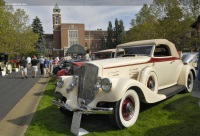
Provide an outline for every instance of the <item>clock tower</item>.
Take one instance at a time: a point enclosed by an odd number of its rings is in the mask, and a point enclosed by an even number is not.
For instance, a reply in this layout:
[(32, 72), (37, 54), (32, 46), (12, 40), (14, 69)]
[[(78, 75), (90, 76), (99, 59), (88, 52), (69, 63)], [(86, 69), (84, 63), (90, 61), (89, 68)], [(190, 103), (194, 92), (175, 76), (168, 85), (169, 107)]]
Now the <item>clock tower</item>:
[(53, 10), (53, 56), (58, 56), (60, 57), (63, 51), (62, 52), (61, 45), (61, 17), (60, 10), (61, 12), (60, 7), (59, 9), (57, 2)]
[(53, 10), (53, 29), (56, 30), (58, 29), (61, 23), (61, 19), (60, 8), (59, 9), (57, 2)]

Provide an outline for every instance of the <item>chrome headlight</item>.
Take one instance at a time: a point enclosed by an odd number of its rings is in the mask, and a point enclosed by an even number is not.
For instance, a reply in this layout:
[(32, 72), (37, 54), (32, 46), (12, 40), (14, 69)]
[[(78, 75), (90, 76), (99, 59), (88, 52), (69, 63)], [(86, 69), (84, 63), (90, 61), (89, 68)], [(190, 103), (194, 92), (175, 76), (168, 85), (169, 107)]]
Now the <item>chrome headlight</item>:
[(56, 80), (56, 87), (57, 85), (60, 89), (61, 88), (63, 87), (64, 82), (61, 77), (57, 77), (59, 78)]
[(66, 90), (68, 93), (74, 89), (74, 88), (78, 83), (78, 76), (74, 76), (70, 85), (69, 84), (69, 88), (66, 88)]
[(108, 92), (110, 91), (112, 86), (112, 81), (111, 83), (110, 79), (106, 78), (103, 78), (101, 81), (101, 87), (103, 91)]

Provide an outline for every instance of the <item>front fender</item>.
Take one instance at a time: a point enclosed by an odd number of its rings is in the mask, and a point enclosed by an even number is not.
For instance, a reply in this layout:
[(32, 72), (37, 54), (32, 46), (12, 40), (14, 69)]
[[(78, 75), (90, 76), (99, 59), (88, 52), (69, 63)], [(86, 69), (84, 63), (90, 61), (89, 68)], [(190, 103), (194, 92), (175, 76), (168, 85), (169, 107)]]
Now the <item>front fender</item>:
[(61, 76), (67, 76), (67, 72), (66, 74), (65, 69), (61, 69), (60, 72), (59, 70), (55, 77), (55, 79), (56, 79)]
[(137, 81), (132, 79), (120, 78), (110, 78), (111, 82), (112, 82), (112, 86), (111, 90), (107, 93), (101, 90), (100, 91), (96, 96), (93, 102), (92, 101), (89, 105), (93, 106), (99, 102), (103, 101), (104, 102), (114, 102), (118, 101), (123, 97), (125, 93), (129, 88), (133, 88), (136, 87), (140, 89), (136, 91), (140, 91), (142, 94), (143, 92), (144, 100), (145, 98), (144, 102), (150, 103), (154, 103), (162, 100), (166, 98), (166, 95), (156, 94), (153, 92), (143, 84)]
[(66, 89), (69, 88), (70, 85), (73, 79), (73, 76), (60, 76), (64, 82), (63, 86), (62, 88), (56, 87), (55, 92), (60, 92), (67, 100), (66, 99), (66, 104), (70, 105), (71, 108), (74, 109), (78, 107), (77, 97), (78, 95), (78, 88), (76, 85), (72, 91), (68, 92), (67, 91)]

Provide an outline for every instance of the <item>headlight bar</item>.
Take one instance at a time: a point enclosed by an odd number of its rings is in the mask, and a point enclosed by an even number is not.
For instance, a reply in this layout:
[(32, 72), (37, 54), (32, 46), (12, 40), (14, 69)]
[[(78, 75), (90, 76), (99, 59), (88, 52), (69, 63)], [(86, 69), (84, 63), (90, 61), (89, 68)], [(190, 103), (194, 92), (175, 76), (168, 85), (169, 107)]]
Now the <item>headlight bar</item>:
[(74, 76), (70, 85), (69, 84), (69, 88), (66, 88), (67, 93), (68, 93), (74, 89), (74, 88), (78, 83), (78, 76)]

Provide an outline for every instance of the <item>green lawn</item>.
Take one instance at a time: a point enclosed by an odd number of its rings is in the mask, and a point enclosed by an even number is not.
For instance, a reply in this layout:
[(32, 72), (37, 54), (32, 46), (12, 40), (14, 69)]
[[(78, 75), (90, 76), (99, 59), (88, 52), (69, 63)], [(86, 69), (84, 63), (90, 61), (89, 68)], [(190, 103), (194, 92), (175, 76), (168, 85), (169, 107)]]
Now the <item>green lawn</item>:
[[(81, 127), (85, 129), (91, 133), (87, 134), (93, 136), (97, 135), (108, 136), (150, 136), (200, 136), (200, 108), (198, 104), (199, 99), (197, 98), (191, 97), (191, 94), (183, 94), (178, 94), (164, 101), (154, 104), (141, 104), (141, 110), (137, 121), (134, 126), (123, 130), (118, 130), (111, 125), (108, 115), (83, 115), (82, 118)], [(46, 88), (42, 98), (36, 111), (32, 121), (27, 130), (24, 136), (59, 136), (74, 135), (70, 132), (72, 117), (73, 114), (71, 114), (67, 117), (61, 114), (57, 107), (51, 104), (50, 99), (54, 98), (53, 93), (55, 88), (53, 79), (51, 79)]]

